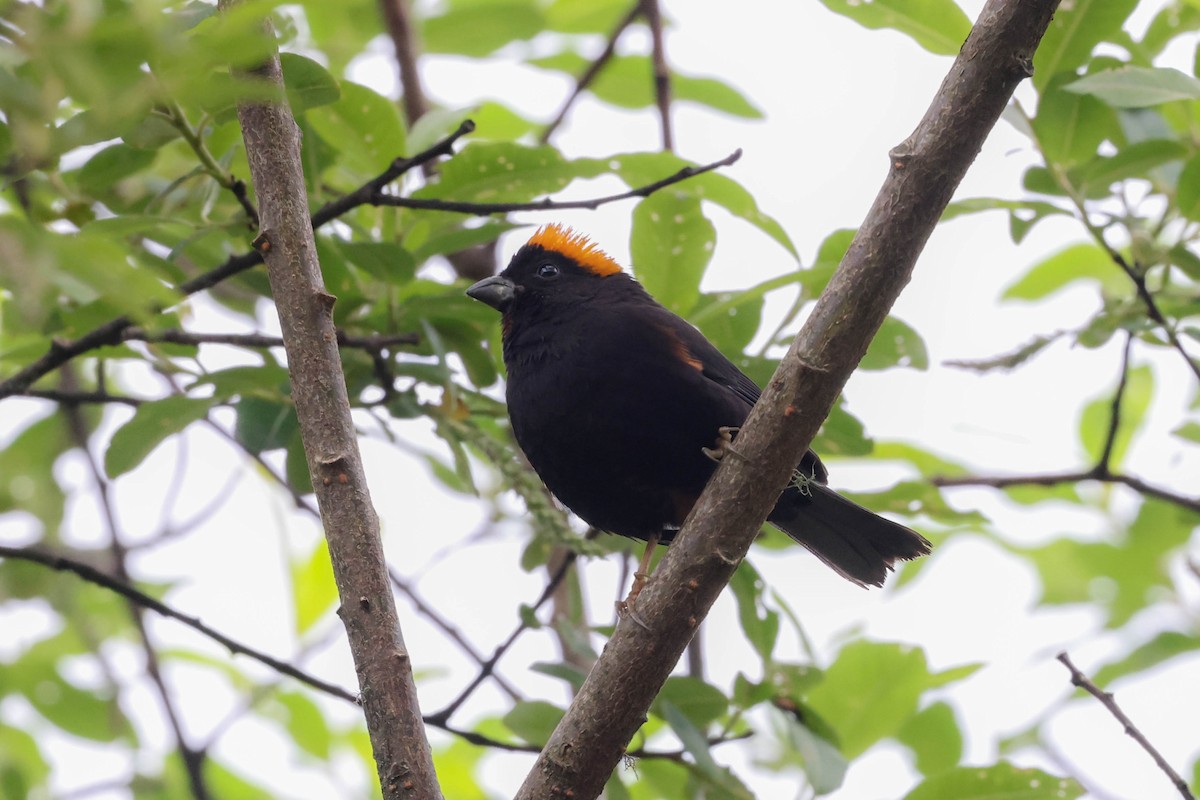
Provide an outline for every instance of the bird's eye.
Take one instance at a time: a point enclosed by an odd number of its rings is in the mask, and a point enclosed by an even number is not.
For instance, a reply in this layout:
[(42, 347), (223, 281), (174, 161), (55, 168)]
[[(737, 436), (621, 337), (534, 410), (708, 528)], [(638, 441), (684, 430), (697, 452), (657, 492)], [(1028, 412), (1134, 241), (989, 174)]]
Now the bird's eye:
[(555, 265), (550, 263), (541, 264), (537, 269), (537, 276), (544, 279), (551, 279), (557, 277), (560, 272), (559, 268)]

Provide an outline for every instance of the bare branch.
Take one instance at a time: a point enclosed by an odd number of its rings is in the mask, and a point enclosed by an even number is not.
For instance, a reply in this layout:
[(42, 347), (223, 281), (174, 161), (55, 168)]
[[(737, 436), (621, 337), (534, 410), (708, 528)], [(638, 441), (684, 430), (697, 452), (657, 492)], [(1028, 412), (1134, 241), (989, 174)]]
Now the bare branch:
[(1200, 513), (1200, 497), (1187, 497), (1148, 483), (1137, 477), (1119, 473), (1106, 473), (1093, 469), (1084, 471), (1008, 476), (933, 476), (929, 483), (939, 487), (982, 486), (1001, 489), (1017, 486), (1050, 486), (1088, 481), (1122, 484), (1142, 493), (1196, 512)]
[(911, 273), (918, 255), (954, 191), (1021, 80), (1030, 75), (1032, 55), (1057, 5), (1057, 0), (990, 0), (915, 133), (890, 153), (891, 171), (841, 264), (739, 433), (738, 446), (745, 458), (723, 459), (639, 600), (636, 611), (622, 620), (518, 792), (518, 800), (538, 800), (558, 794), (586, 800), (597, 797), (694, 632), (734, 572), (785, 484)]
[[(338, 614), (344, 623), (361, 690), (361, 700), (384, 798), (439, 798), (441, 794), (419, 708), (411, 658), (404, 641), (388, 577), (377, 515), (370, 498), (340, 359), (332, 316), (333, 298), (325, 289), (316, 254), (313, 217), (309, 217), (298, 126), (285, 102), (239, 102), (237, 111), (263, 224), (255, 247), (263, 254), (286, 349), (296, 412), (309, 470), (322, 519), (341, 604)], [(251, 75), (273, 87), (279, 97), (285, 97), (278, 54), (273, 53)]]
[(556, 201), (546, 198), (536, 201), (517, 203), (480, 203), (404, 197), (380, 193), (371, 201), (376, 205), (443, 211), (483, 216), (499, 213), (576, 209), (594, 210), (603, 205), (627, 199), (645, 197), (664, 188), (704, 173), (735, 163), (743, 154), (739, 148), (725, 158), (700, 166), (686, 167), (663, 179), (620, 193), (602, 197), (571, 201)]
[(408, 0), (380, 0), (381, 11), (395, 51), (407, 124), (410, 126), (428, 111), (428, 103), (424, 93), (417, 64), (418, 55), (410, 8)]
[(666, 151), (674, 151), (674, 140), (671, 119), (671, 95), (670, 72), (666, 59), (662, 16), (658, 0), (642, 0), (641, 5), (643, 14), (651, 31), (653, 76), (657, 109), (659, 113), (662, 149)]
[(603, 68), (612, 58), (615, 53), (616, 43), (641, 12), (642, 0), (636, 0), (628, 12), (618, 23), (610, 34), (602, 51), (589, 65), (585, 71), (577, 78), (576, 84), (571, 94), (566, 100), (555, 117), (540, 134), (539, 141), (544, 144), (548, 142), (554, 133), (561, 125), (570, 109), (581, 94), (594, 80)]
[(1125, 713), (1120, 709), (1111, 693), (1103, 691), (1075, 666), (1065, 651), (1058, 654), (1057, 658), (1070, 672), (1072, 685), (1083, 689), (1097, 699), (1123, 727), (1126, 734), (1132, 738), (1152, 757), (1156, 764), (1168, 777), (1185, 800), (1196, 800), (1187, 783), (1171, 766)]

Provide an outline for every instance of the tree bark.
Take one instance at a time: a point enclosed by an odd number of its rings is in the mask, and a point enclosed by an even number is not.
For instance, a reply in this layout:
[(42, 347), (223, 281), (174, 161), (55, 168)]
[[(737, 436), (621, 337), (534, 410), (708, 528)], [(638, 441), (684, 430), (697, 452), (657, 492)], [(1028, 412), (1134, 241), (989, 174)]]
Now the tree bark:
[(638, 601), (636, 616), (623, 619), (521, 787), (517, 800), (597, 797), (696, 629), (746, 553), (759, 528), (913, 270), (918, 255), (955, 190), (1020, 81), (1032, 73), (1032, 55), (1048, 25), (1059, 0), (989, 0), (917, 130), (889, 153), (892, 168), (847, 254), (739, 434), (736, 448), (745, 458), (725, 458)]
[(301, 435), (323, 523), (341, 603), (339, 614), (345, 625), (359, 681), (360, 695), (384, 798), (441, 798), (418, 703), (410, 658), (403, 639), (387, 573), (377, 517), (370, 499), (352, 419), (331, 311), (335, 300), (325, 289), (317, 259), (301, 161), (299, 130), (287, 106), (278, 57), (274, 56), (248, 76), (268, 83), (277, 93), (279, 102), (238, 104), (238, 113), (263, 226), (255, 246), (263, 254), (281, 325)]

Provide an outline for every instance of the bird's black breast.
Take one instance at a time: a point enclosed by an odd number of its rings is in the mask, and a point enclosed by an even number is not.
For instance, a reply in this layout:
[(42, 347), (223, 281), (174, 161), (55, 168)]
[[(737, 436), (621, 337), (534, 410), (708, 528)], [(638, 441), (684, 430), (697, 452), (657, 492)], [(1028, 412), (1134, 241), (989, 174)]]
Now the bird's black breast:
[(514, 320), (505, 338), (505, 359), (508, 370), (507, 399), (516, 440), (548, 488), (579, 517), (600, 529), (641, 539), (679, 523), (715, 467), (701, 450), (714, 445), (720, 427), (741, 425), (751, 403), (702, 374), (702, 365), (690, 355), (671, 326), (684, 323), (661, 307), (628, 305), (614, 307), (590, 306), (585, 314), (567, 314), (523, 324)]

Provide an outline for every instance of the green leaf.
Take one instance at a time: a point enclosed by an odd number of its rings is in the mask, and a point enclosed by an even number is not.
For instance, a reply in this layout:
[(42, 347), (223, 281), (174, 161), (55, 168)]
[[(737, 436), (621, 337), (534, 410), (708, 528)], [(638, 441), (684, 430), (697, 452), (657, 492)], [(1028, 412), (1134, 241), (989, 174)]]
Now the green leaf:
[(1190, 421), (1179, 426), (1172, 431), (1172, 434), (1184, 440), (1200, 443), (1200, 422)]
[[(1154, 171), (1161, 166), (1186, 158), (1189, 151), (1183, 143), (1175, 140), (1151, 139), (1133, 143), (1123, 147), (1114, 155), (1097, 157), (1085, 166), (1081, 174), (1083, 189), (1088, 190), (1094, 187), (1107, 189), (1117, 181), (1140, 178), (1155, 180)], [(1155, 183), (1166, 183), (1160, 177)]]
[(284, 448), (298, 432), (298, 423), (292, 403), (275, 401), (253, 396), (248, 396), (241, 399), (236, 406), (237, 417), (234, 432), (237, 439), (249, 452), (256, 455), (268, 450)]
[(1191, 100), (1200, 99), (1200, 80), (1172, 68), (1127, 66), (1088, 75), (1065, 86), (1065, 91), (1096, 97), (1113, 108), (1145, 108), (1179, 100)]
[(678, 314), (685, 316), (696, 304), (700, 295), (700, 282), (712, 256), (716, 237), (715, 226), (702, 214), (700, 201), (688, 195), (666, 188), (642, 200), (634, 210), (630, 249), (635, 276), (656, 299)]
[(923, 370), (928, 369), (928, 354), (923, 339), (914, 329), (896, 317), (889, 316), (885, 320), (870, 344), (859, 366), (866, 370), (882, 370), (897, 366)]
[(415, 192), (414, 197), (490, 203), (524, 202), (562, 190), (576, 177), (590, 177), (604, 170), (595, 161), (570, 162), (550, 145), (529, 146), (505, 142), (473, 142), (448, 161), (441, 163), (439, 180)]
[(1059, 251), (1029, 269), (1024, 276), (1004, 290), (1002, 298), (1008, 300), (1039, 300), (1047, 298), (1077, 281), (1097, 282), (1106, 293), (1127, 293), (1130, 287), (1128, 279), (1113, 262), (1105, 249), (1093, 244), (1076, 244)]
[(662, 715), (682, 742), (686, 751), (692, 756), (696, 769), (704, 781), (705, 790), (703, 796), (721, 800), (754, 800), (753, 794), (726, 768), (720, 767), (712, 757), (710, 746), (702, 732), (675, 704), (668, 701), (661, 701), (660, 706)]
[(737, 603), (739, 621), (744, 634), (764, 662), (770, 662), (779, 633), (780, 621), (778, 612), (766, 607), (763, 597), (767, 587), (757, 572), (749, 562), (744, 560), (738, 567), (729, 583)]
[(118, 182), (136, 173), (146, 169), (155, 161), (157, 154), (156, 150), (139, 149), (126, 144), (114, 144), (99, 151), (86, 162), (76, 175), (76, 180), (80, 190), (90, 195), (107, 197)]
[(421, 41), (422, 47), (426, 52), (455, 54), (478, 57), (485, 56), (511, 42), (530, 39), (542, 31), (545, 21), (538, 4), (519, 0), (478, 0), (474, 2), (454, 2), (445, 13), (424, 20)]
[[(39, 789), (45, 789), (50, 773), (50, 766), (39, 750), (37, 742), (30, 734), (9, 725), (0, 726), (0, 797), (23, 798), (37, 796)], [(48, 791), (43, 795), (50, 796)]]
[(675, 74), (672, 78), (671, 89), (673, 99), (695, 102), (730, 115), (747, 119), (761, 119), (765, 115), (743, 95), (727, 83), (714, 78), (706, 78)]
[(1197, 154), (1187, 161), (1179, 177), (1176, 201), (1180, 213), (1189, 220), (1200, 221), (1200, 154)]
[(798, 757), (806, 778), (817, 795), (829, 794), (842, 786), (849, 765), (835, 745), (804, 724), (794, 714), (785, 714), (789, 744)]
[(1095, 156), (1101, 142), (1112, 137), (1112, 132), (1117, 129), (1117, 119), (1112, 109), (1093, 96), (1063, 87), (1071, 79), (1070, 75), (1061, 75), (1054, 80), (1041, 92), (1038, 102), (1037, 114), (1032, 123), (1039, 146), (1048, 164), (1067, 166), (1086, 161)]
[[(1142, 424), (1153, 396), (1153, 374), (1149, 366), (1132, 367), (1128, 372), (1120, 409), (1120, 424), (1115, 436), (1109, 460), (1109, 468), (1119, 472), (1130, 443)], [(1112, 397), (1102, 397), (1089, 402), (1082, 411), (1080, 423), (1080, 440), (1091, 463), (1097, 463), (1100, 457), (1111, 426), (1112, 408)]]
[(184, 396), (173, 396), (159, 400), (145, 403), (138, 407), (131, 419), (114, 432), (105, 454), (105, 470), (110, 478), (115, 478), (128, 472), (137, 466), (168, 437), (181, 431), (192, 423), (205, 417), (213, 403), (210, 399), (195, 399)]
[(662, 703), (670, 703), (682, 713), (692, 724), (701, 729), (724, 715), (728, 707), (728, 700), (720, 690), (698, 678), (687, 676), (673, 676), (668, 678), (651, 709), (656, 714), (665, 719)]
[(1093, 677), (1093, 682), (1102, 687), (1107, 687), (1115, 681), (1125, 676), (1139, 674), (1182, 655), (1192, 653), (1200, 648), (1200, 640), (1197, 636), (1175, 631), (1163, 631), (1116, 660), (1105, 665), (1096, 671)]
[(923, 709), (908, 720), (899, 731), (898, 740), (913, 751), (918, 771), (925, 775), (932, 775), (952, 768), (958, 764), (963, 755), (963, 736), (953, 710), (949, 704), (939, 701)]
[(325, 142), (338, 151), (341, 162), (359, 176), (372, 176), (382, 172), (400, 155), (406, 151), (406, 133), (399, 111), (392, 101), (365, 86), (344, 80), (341, 84), (341, 97), (334, 103), (310, 109), (305, 115), (309, 123)]
[(302, 636), (338, 602), (338, 591), (334, 580), (331, 561), (326, 541), (322, 536), (306, 559), (293, 560), (291, 564), (292, 596), (297, 634)]
[(563, 716), (564, 711), (550, 702), (540, 701), (519, 701), (503, 718), (504, 725), (515, 734), (526, 741), (539, 746), (544, 745)]
[(279, 721), (287, 731), (292, 741), (304, 751), (322, 761), (327, 761), (330, 756), (333, 737), (328, 723), (318, 706), (306, 695), (296, 691), (276, 690), (269, 703), (261, 708), (262, 713)]
[[(744, 292), (724, 292), (701, 295), (695, 307), (691, 320), (711, 342), (723, 352), (732, 356), (740, 353), (746, 348), (757, 333), (761, 323), (764, 302), (761, 293), (745, 296)], [(703, 313), (714, 306), (720, 307), (720, 313)]]
[(929, 685), (931, 677), (922, 650), (908, 646), (871, 642), (863, 640), (845, 646), (833, 664), (825, 671), (824, 679), (808, 694), (807, 701), (820, 716), (835, 726), (842, 754), (852, 761), (881, 739), (897, 736), (907, 720), (916, 713), (920, 696)]
[(820, 0), (825, 6), (836, 13), (847, 17), (870, 29), (892, 29), (909, 36), (925, 49), (939, 55), (956, 55), (972, 29), (970, 20), (953, 0), (878, 0), (864, 4), (853, 0)]
[(929, 777), (906, 795), (903, 800), (1018, 800), (1072, 800), (1084, 794), (1084, 789), (1074, 779), (1058, 777), (1036, 769), (1021, 769), (1004, 761), (988, 767), (961, 767)]
[(1087, 61), (1096, 45), (1118, 34), (1138, 0), (1078, 0), (1069, 5), (1056, 9), (1053, 19), (1035, 54), (1033, 84), (1040, 90), (1046, 87), (1054, 76), (1061, 72), (1072, 72)]
[(342, 96), (337, 80), (318, 62), (298, 54), (282, 52), (279, 57), (290, 106), (293, 113), (298, 114), (308, 109), (334, 103)]

